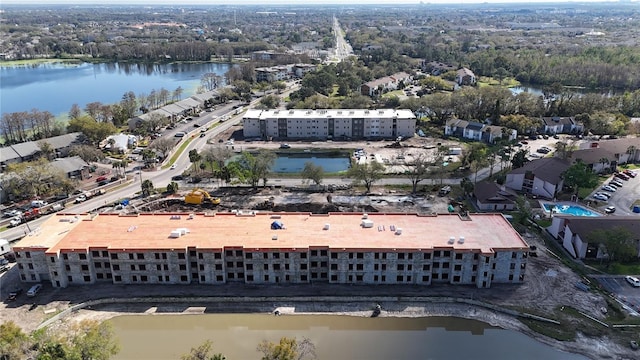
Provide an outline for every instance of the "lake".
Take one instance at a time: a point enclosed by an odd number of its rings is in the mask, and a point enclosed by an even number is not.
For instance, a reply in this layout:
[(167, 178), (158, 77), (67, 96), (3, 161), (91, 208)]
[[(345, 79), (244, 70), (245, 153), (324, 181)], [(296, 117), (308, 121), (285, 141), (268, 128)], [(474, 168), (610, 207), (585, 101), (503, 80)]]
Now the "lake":
[(262, 340), (276, 342), (282, 337), (309, 338), (315, 345), (318, 359), (347, 360), (361, 359), (374, 360), (414, 360), (418, 359), (439, 360), (458, 360), (462, 359), (485, 360), (587, 360), (584, 356), (562, 352), (515, 331), (503, 330), (478, 321), (447, 317), (403, 318), (385, 317), (374, 318), (328, 315), (288, 315), (278, 316), (263, 314), (203, 314), (199, 315), (161, 315), (119, 316), (111, 320), (122, 351), (112, 359), (177, 359), (208, 339), (213, 341), (213, 351), (225, 355), (227, 359), (259, 359), (260, 355), (255, 348)]
[(107, 104), (118, 103), (126, 92), (132, 91), (137, 95), (143, 93), (148, 94), (153, 90), (164, 88), (171, 92), (180, 86), (183, 90), (182, 99), (194, 94), (199, 85), (203, 74), (211, 72), (223, 76), (232, 65), (217, 63), (138, 64), (118, 63), (45, 63), (36, 65), (16, 66), (0, 66), (0, 113), (28, 111), (34, 108), (43, 111), (48, 111), (57, 116), (67, 113), (75, 102), (83, 109), (87, 103), (96, 102)]

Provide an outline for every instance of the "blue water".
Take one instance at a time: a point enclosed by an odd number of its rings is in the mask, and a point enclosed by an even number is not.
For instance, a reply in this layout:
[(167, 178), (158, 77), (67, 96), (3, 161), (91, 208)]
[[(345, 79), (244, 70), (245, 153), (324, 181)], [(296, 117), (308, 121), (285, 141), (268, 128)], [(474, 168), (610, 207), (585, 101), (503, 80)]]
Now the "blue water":
[(0, 66), (0, 114), (27, 111), (35, 108), (41, 111), (48, 111), (56, 116), (67, 113), (74, 103), (84, 108), (87, 103), (98, 102), (109, 104), (118, 103), (126, 92), (133, 91), (136, 96), (142, 93), (148, 94), (153, 90), (164, 88), (171, 93), (180, 86), (183, 90), (182, 99), (193, 95), (200, 84), (200, 79), (203, 74), (211, 72), (223, 76), (229, 68), (230, 64), (208, 63), (182, 64), (135, 64), (103, 63), (99, 64), (83, 63), (75, 64), (45, 63), (31, 66)]
[(316, 165), (322, 166), (325, 173), (335, 173), (348, 170), (350, 166), (350, 160), (348, 154), (340, 155), (317, 153), (302, 153), (300, 154), (278, 154), (278, 155), (272, 168), (272, 171), (276, 173), (300, 173), (303, 169), (306, 162), (311, 162)]
[[(555, 204), (554, 213), (559, 214), (571, 215), (576, 216), (589, 216), (593, 217), (602, 216), (599, 214), (594, 212), (577, 205)], [(554, 204), (543, 203), (544, 210), (550, 213), (551, 206), (549, 206)]]

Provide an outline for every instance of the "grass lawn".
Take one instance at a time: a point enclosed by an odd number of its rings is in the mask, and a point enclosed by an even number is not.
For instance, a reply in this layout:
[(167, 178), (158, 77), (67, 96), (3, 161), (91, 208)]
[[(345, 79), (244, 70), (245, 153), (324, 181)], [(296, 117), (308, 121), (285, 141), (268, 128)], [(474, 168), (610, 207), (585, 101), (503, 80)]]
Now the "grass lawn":
[(77, 63), (82, 62), (82, 60), (76, 59), (28, 59), (26, 60), (4, 61), (0, 61), (0, 66), (6, 67), (15, 66), (20, 66), (40, 64), (49, 63)]
[(393, 90), (395, 91), (388, 92), (382, 95), (381, 97), (384, 98), (388, 98), (394, 96), (400, 97), (400, 96), (404, 95), (403, 91), (401, 90)]
[(169, 162), (163, 168), (163, 169), (167, 169), (168, 168), (173, 164), (186, 148), (193, 139), (193, 137), (189, 137), (187, 140), (182, 143), (178, 150), (174, 153)]
[(600, 260), (585, 260), (585, 263), (605, 273), (615, 275), (640, 274), (640, 263), (639, 261), (628, 263), (622, 263), (614, 262), (609, 264), (605, 261), (601, 262)]
[(478, 79), (477, 83), (479, 87), (490, 86), (499, 86), (512, 87), (516, 87), (521, 85), (521, 83), (513, 78), (506, 78), (502, 80), (502, 83), (497, 79), (490, 77), (486, 77), (482, 76)]

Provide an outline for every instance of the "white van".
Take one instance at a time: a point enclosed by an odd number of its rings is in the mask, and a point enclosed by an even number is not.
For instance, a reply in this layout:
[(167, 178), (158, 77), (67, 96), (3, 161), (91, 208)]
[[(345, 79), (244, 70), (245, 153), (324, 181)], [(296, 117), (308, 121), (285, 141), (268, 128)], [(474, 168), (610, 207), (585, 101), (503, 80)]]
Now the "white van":
[(41, 284), (35, 284), (37, 285), (33, 285), (27, 292), (27, 296), (30, 297), (35, 297), (36, 295), (40, 290), (42, 286)]
[(35, 200), (31, 202), (31, 207), (33, 208), (37, 208), (45, 206), (49, 203), (46, 202), (41, 200)]

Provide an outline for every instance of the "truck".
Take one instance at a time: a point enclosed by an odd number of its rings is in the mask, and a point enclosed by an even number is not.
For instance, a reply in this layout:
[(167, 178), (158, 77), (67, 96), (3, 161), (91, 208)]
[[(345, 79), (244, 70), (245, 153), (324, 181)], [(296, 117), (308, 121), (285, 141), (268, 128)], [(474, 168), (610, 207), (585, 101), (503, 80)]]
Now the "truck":
[(31, 208), (23, 213), (22, 217), (25, 222), (35, 219), (41, 216), (40, 208)]
[(3, 256), (11, 252), (11, 248), (7, 239), (0, 239), (0, 256)]

